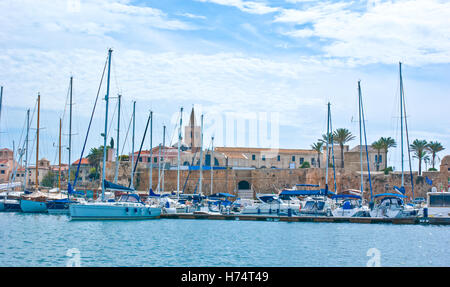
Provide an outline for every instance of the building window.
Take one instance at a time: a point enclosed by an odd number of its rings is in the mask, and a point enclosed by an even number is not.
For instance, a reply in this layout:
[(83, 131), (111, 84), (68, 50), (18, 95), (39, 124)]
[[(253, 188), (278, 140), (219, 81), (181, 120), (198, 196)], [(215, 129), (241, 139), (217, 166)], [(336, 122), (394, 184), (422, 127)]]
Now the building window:
[(277, 161), (280, 161), (281, 159), (279, 154), (277, 157)]
[(139, 157), (139, 162), (142, 162), (142, 157)]
[(262, 155), (262, 160), (265, 161), (266, 160), (265, 155)]
[(304, 160), (304, 158), (300, 158), (300, 164), (303, 164)]
[(157, 159), (158, 158), (154, 157), (154, 163), (157, 163)]
[(295, 156), (292, 156), (292, 161), (295, 162)]
[(382, 155), (378, 155), (380, 156), (378, 157), (379, 163), (382, 163)]
[(315, 166), (315, 158), (311, 158), (311, 164)]
[(253, 153), (252, 158), (252, 160), (256, 160), (256, 157)]
[(5, 170), (1, 170), (1, 174), (5, 174)]

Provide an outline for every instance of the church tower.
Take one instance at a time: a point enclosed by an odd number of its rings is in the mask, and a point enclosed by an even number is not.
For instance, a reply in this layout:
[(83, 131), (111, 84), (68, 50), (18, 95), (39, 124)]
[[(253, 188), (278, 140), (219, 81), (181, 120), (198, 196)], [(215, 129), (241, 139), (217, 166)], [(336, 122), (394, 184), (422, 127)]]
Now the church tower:
[(195, 117), (194, 109), (193, 107), (191, 113), (190, 117), (189, 124), (185, 126), (185, 135), (184, 140), (185, 144), (189, 146), (193, 152), (199, 151), (201, 144), (200, 145), (201, 137), (201, 127), (197, 125)]

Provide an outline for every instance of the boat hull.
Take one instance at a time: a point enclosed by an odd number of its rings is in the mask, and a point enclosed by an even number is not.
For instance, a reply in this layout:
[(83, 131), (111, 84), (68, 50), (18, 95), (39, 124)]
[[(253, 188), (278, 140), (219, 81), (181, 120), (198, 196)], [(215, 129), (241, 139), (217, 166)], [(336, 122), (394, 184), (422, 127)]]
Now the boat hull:
[(21, 201), (20, 199), (20, 207), (23, 213), (43, 213), (47, 212), (47, 207), (46, 202), (39, 201), (35, 201), (22, 199)]
[(21, 212), (20, 201), (18, 200), (13, 199), (9, 199), (3, 202), (2, 201), (3, 209), (0, 211), (9, 212)]
[(71, 204), (69, 208), (70, 214), (72, 220), (132, 220), (155, 219), (160, 217), (161, 212), (161, 208), (141, 206), (128, 206), (116, 205), (94, 204)]

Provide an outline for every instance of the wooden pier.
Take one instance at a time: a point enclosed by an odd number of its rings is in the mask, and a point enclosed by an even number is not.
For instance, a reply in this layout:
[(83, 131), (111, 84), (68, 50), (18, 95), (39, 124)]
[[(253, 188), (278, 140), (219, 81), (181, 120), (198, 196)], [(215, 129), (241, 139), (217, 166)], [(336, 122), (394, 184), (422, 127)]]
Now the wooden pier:
[(379, 223), (402, 224), (422, 224), (429, 225), (427, 224), (440, 225), (450, 225), (450, 217), (443, 218), (435, 217), (424, 218), (420, 217), (414, 218), (382, 218), (360, 217), (337, 217), (315, 216), (294, 216), (290, 217), (286, 216), (252, 215), (231, 214), (227, 215), (196, 214), (180, 213), (175, 214), (161, 214), (160, 218), (173, 219), (188, 219), (211, 220), (232, 220), (255, 221), (275, 221), (298, 222), (317, 222), (340, 223), (356, 223), (375, 224)]

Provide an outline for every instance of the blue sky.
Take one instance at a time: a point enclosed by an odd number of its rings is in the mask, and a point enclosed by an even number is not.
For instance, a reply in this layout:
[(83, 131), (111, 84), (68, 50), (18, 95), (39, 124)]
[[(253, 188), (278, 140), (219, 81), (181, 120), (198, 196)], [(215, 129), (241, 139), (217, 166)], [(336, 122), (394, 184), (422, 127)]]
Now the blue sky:
[[(182, 105), (188, 112), (194, 105), (205, 114), (205, 145), (209, 145), (211, 134), (216, 137), (216, 145), (264, 146), (268, 141), (254, 139), (255, 127), (265, 126), (261, 119), (267, 116), (277, 121), (269, 125), (270, 132), (277, 127), (275, 141), (268, 144), (286, 148), (308, 148), (326, 131), (326, 103), (331, 102), (334, 128), (346, 127), (358, 136), (357, 109), (357, 81), (361, 79), (365, 108), (369, 144), (383, 135), (400, 140), (398, 124), (398, 99), (399, 95), (398, 62), (402, 60), (410, 139), (439, 140), (447, 149), (450, 145), (448, 109), (450, 58), (450, 2), (435, 0), (367, 1), (319, 1), (297, 0), (260, 1), (230, 0), (131, 1), (121, 0), (14, 1), (5, 0), (0, 3), (0, 82), (4, 89), (2, 117), (0, 121), (0, 145), (12, 148), (12, 141), (19, 142), (27, 108), (33, 109), (37, 93), (41, 92), (42, 126), (40, 155), (54, 161), (57, 157), (55, 145), (58, 135), (58, 119), (64, 115), (64, 128), (67, 135), (67, 112), (66, 98), (70, 74), (74, 76), (74, 116), (73, 159), (79, 155), (108, 48), (114, 48), (111, 87), (111, 95), (123, 94), (122, 127), (128, 126), (132, 100), (137, 100), (137, 142), (141, 139), (148, 111), (155, 111), (154, 142), (161, 142), (162, 124), (168, 125), (170, 139), (174, 130), (178, 110)], [(100, 102), (87, 146), (100, 146), (104, 114), (104, 102)], [(399, 166), (400, 151), (394, 149), (389, 157), (390, 165)], [(235, 131), (228, 125), (222, 130), (216, 128), (229, 120), (240, 122), (234, 124)], [(226, 136), (239, 133), (250, 135), (226, 142)], [(110, 104), (110, 115), (114, 114), (115, 99)], [(123, 152), (128, 152), (131, 145), (127, 142)], [(125, 138), (126, 129), (122, 128), (121, 137)], [(358, 145), (358, 137), (350, 145)], [(115, 135), (114, 126), (109, 135)], [(62, 141), (67, 145), (66, 134)]]

